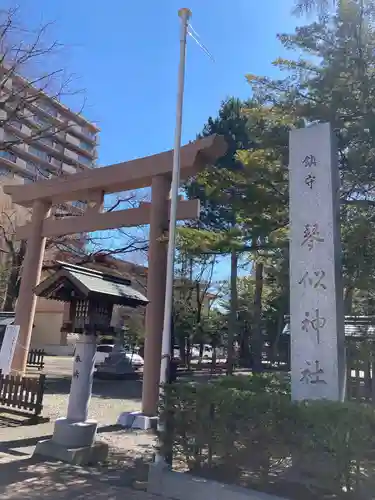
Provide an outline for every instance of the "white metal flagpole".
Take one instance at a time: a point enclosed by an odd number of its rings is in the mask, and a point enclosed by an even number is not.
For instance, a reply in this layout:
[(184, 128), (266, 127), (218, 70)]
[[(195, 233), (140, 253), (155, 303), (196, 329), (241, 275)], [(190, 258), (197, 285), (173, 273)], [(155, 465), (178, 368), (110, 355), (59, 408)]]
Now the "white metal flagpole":
[[(182, 126), (183, 96), (184, 92), (185, 69), (186, 49), (186, 43), (189, 20), (192, 14), (188, 8), (182, 8), (177, 12), (181, 20), (180, 43), (180, 57), (178, 73), (178, 84), (176, 114), (176, 121), (174, 143), (173, 166), (171, 192), (171, 205), (169, 227), (169, 235), (167, 261), (164, 315), (162, 341), (160, 376), (159, 380), (161, 389), (168, 380), (168, 375), (169, 363), (171, 356), (171, 319), (173, 304), (174, 262), (175, 247), (176, 225), (176, 215), (178, 200), (178, 196), (180, 181), (180, 157)], [(154, 460), (157, 462), (163, 462), (163, 457), (158, 452)], [(159, 422), (159, 430), (162, 430), (160, 420)]]

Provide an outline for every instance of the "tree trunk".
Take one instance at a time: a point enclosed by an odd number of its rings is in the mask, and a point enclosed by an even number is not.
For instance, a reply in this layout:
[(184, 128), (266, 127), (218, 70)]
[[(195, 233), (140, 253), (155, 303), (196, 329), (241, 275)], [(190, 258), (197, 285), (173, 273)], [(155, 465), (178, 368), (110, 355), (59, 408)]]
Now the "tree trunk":
[(200, 341), (199, 344), (199, 356), (198, 365), (201, 366), (203, 361), (204, 348), (204, 344), (203, 341)]
[(344, 314), (346, 315), (350, 315), (352, 310), (353, 297), (354, 293), (354, 288), (352, 285), (348, 285), (345, 290), (344, 297)]
[(186, 340), (186, 362), (187, 370), (190, 371), (191, 367), (191, 360), (192, 348), (190, 334)]
[(187, 362), (186, 343), (186, 338), (184, 337), (179, 337), (178, 341), (179, 345), (179, 350), (181, 363), (184, 367), (185, 366)]
[(6, 294), (4, 302), (4, 311), (10, 312), (14, 310), (19, 291), (21, 275), (21, 269), (26, 250), (26, 241), (21, 241), (19, 249), (15, 250), (12, 242), (7, 245), (10, 247), (11, 253), (11, 263), (10, 261), (11, 270), (6, 288)]
[(6, 290), (6, 294), (4, 304), (4, 311), (9, 312), (14, 311), (19, 288), (19, 271), (17, 268), (13, 267), (9, 276), (9, 280), (7, 284)]
[(240, 345), (239, 350), (240, 348), (239, 356), (240, 366), (245, 367), (249, 367), (251, 364), (250, 341), (251, 332), (250, 327), (247, 320), (241, 322), (243, 326), (241, 336)]
[(262, 303), (263, 281), (263, 263), (257, 262), (255, 265), (255, 281), (254, 304), (254, 323), (252, 344), (253, 358), (253, 372), (262, 372), (262, 362), (263, 340), (261, 320), (262, 310)]
[(211, 374), (215, 372), (216, 370), (216, 357), (217, 359), (216, 352), (216, 347), (212, 344), (211, 343), (212, 350), (211, 367)]
[(234, 249), (231, 253), (231, 264), (230, 287), (230, 315), (229, 319), (228, 340), (227, 368), (227, 375), (233, 374), (234, 356), (234, 340), (236, 335), (237, 325), (237, 312), (238, 306), (237, 283), (238, 261), (238, 257), (237, 253)]
[(272, 348), (272, 355), (274, 360), (278, 359), (278, 362), (286, 360), (287, 356), (280, 342), (281, 335), (283, 328), (285, 311), (282, 307), (278, 312), (277, 324), (276, 329), (276, 335), (273, 341)]

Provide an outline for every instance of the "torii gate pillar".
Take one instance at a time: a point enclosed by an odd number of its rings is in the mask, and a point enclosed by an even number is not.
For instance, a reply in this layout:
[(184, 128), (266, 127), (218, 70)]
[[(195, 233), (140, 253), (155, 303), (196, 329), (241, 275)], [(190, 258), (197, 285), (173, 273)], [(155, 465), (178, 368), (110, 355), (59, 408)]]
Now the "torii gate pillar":
[(168, 229), (168, 201), (171, 184), (170, 178), (166, 176), (157, 176), (152, 179), (152, 210), (150, 216), (149, 252), (148, 261), (147, 296), (149, 303), (146, 309), (146, 332), (144, 358), (143, 389), (142, 394), (142, 413), (146, 416), (155, 416), (157, 411), (159, 388), (159, 381), (164, 310), (167, 258), (167, 245), (162, 239), (163, 235)]
[(35, 285), (39, 283), (41, 275), (46, 239), (42, 234), (44, 220), (50, 215), (50, 204), (40, 200), (36, 200), (33, 204), (30, 238), (28, 239), (27, 246), (22, 268), (22, 273), (19, 293), (15, 311), (15, 324), (20, 325), (20, 329), (17, 348), (15, 350), (12, 366), (12, 371), (17, 374), (21, 373), (25, 373), (30, 342), (35, 312), (37, 298), (34, 292)]

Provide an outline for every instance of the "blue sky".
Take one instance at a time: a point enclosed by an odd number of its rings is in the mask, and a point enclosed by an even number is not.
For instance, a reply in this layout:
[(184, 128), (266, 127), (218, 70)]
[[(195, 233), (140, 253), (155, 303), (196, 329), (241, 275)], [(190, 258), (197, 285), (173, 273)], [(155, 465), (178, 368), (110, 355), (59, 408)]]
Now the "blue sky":
[[(104, 2), (97, 0), (22, 0), (22, 13), (28, 24), (56, 20), (50, 34), (66, 46), (62, 63), (72, 72), (78, 75), (77, 87), (85, 88), (87, 100), (85, 115), (101, 127), (99, 164), (105, 165), (155, 153), (173, 147), (178, 56), (178, 42), (179, 22), (177, 11), (179, 7), (188, 7), (193, 11), (192, 25), (215, 58), (214, 64), (190, 38), (188, 42), (186, 85), (183, 124), (183, 142), (194, 139), (209, 116), (216, 114), (221, 101), (231, 95), (246, 99), (250, 94), (250, 89), (245, 80), (245, 73), (271, 75), (276, 72), (271, 63), (277, 56), (283, 55), (275, 33), (292, 31), (298, 20), (290, 15), (293, 0), (191, 0), (185, 4), (174, 0), (108, 0)], [(15, 3), (3, 0), (2, 5)]]

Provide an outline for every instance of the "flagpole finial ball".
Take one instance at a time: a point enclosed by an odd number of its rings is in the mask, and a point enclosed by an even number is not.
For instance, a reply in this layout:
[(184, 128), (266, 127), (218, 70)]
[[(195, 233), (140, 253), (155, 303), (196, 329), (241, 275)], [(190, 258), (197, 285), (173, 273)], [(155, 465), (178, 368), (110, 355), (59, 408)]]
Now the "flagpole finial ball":
[(180, 8), (178, 12), (179, 17), (189, 19), (192, 15), (192, 13), (190, 9), (186, 8)]

